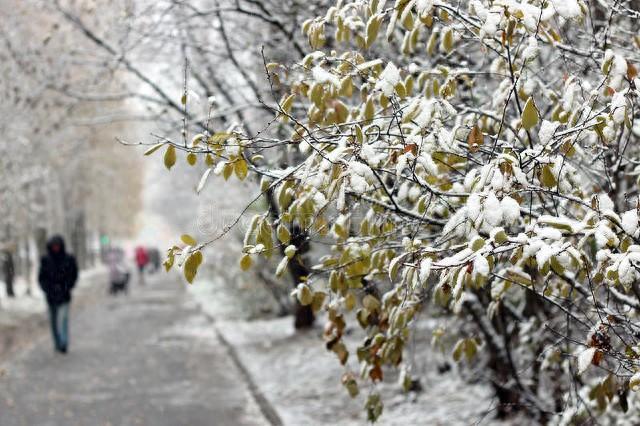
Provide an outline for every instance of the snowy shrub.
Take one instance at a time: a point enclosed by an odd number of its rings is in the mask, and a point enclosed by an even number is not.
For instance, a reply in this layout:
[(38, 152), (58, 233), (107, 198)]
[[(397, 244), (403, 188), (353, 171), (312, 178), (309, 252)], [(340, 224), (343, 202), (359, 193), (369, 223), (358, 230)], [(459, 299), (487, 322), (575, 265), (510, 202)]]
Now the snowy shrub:
[[(459, 2), (425, 0), (339, 1), (322, 16), (303, 22), (302, 33), (308, 42), (309, 54), (296, 64), (264, 63), (265, 78), (272, 85), (273, 131), (250, 134), (240, 126), (195, 137), (190, 145), (160, 142), (167, 168), (175, 164), (177, 147), (205, 160), (209, 167), (197, 188), (203, 189), (215, 174), (227, 179), (258, 176), (262, 194), (273, 197), (277, 209), (256, 216), (247, 231), (240, 266), (247, 270), (255, 257), (279, 257), (278, 276), (301, 258), (291, 237), (294, 229), (302, 229), (308, 242), (326, 242), (330, 247), (293, 292), (301, 304), (326, 311), (325, 344), (345, 366), (349, 357), (357, 357), (361, 371), (347, 371), (342, 382), (353, 397), (364, 384), (374, 386), (365, 408), (371, 421), (379, 418), (384, 402), (374, 388), (389, 368), (412, 372), (403, 354), (417, 313), (423, 310), (458, 315), (465, 325), (457, 330), (443, 330), (458, 341), (450, 348), (454, 361), (484, 365), (499, 402), (498, 416), (518, 412), (542, 422), (579, 423), (594, 415), (622, 419), (638, 411), (639, 331), (637, 312), (640, 308), (640, 241), (638, 215), (638, 88), (637, 68), (639, 44), (637, 2), (472, 0)], [(185, 248), (172, 247), (166, 267), (179, 262), (190, 282), (202, 261), (202, 244), (184, 235)], [(367, 336), (357, 348), (347, 347), (342, 338), (350, 321), (365, 329)], [(288, 159), (286, 166), (269, 160), (276, 152)]]

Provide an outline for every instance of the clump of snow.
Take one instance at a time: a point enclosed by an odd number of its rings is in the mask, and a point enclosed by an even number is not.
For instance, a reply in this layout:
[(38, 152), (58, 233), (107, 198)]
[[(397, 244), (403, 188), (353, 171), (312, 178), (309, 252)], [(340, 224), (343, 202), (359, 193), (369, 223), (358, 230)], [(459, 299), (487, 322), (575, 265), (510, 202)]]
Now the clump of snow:
[(484, 217), (485, 221), (491, 226), (497, 226), (501, 223), (502, 219), (502, 211), (500, 203), (496, 196), (492, 191), (487, 196), (484, 203), (483, 207)]
[(528, 40), (527, 45), (523, 52), (523, 60), (528, 61), (535, 59), (538, 55), (540, 50), (538, 44), (537, 40), (535, 36), (531, 36)]
[(389, 62), (381, 74), (380, 73), (379, 79), (376, 83), (375, 88), (382, 91), (385, 96), (389, 97), (393, 95), (396, 86), (400, 81), (401, 77), (398, 68), (391, 62)]
[(506, 195), (500, 202), (500, 206), (502, 211), (503, 217), (505, 223), (510, 225), (516, 223), (520, 216), (520, 206), (516, 200)]
[(614, 122), (619, 124), (623, 122), (625, 117), (626, 111), (626, 100), (624, 92), (617, 92), (612, 96), (611, 106), (612, 116)]
[(434, 4), (434, 0), (417, 0), (416, 5), (416, 10), (419, 14), (423, 14), (427, 13), (432, 9)]
[(338, 77), (319, 66), (313, 67), (312, 73), (313, 77), (316, 82), (321, 84), (330, 83), (336, 87), (340, 87), (340, 81)]
[(556, 122), (551, 122), (543, 119), (539, 132), (539, 136), (540, 142), (544, 145), (548, 144), (551, 141), (556, 130), (560, 125), (562, 123)]
[(484, 277), (488, 276), (490, 271), (489, 264), (486, 258), (481, 255), (477, 255), (474, 261), (473, 266), (473, 270), (474, 274)]
[(580, 374), (584, 373), (591, 363), (597, 349), (593, 347), (592, 348), (588, 348), (579, 354), (578, 359), (578, 368), (577, 373)]
[(626, 212), (621, 215), (621, 223), (622, 227), (627, 234), (633, 236), (636, 232), (638, 228), (638, 221), (639, 221), (637, 209), (633, 209)]
[(598, 196), (599, 210), (604, 213), (604, 212), (613, 211), (614, 209), (614, 204), (610, 197), (608, 195), (604, 194), (599, 194)]
[(580, 6), (576, 0), (552, 0), (551, 2), (554, 8), (559, 15), (566, 19), (576, 18), (582, 15), (582, 11)]

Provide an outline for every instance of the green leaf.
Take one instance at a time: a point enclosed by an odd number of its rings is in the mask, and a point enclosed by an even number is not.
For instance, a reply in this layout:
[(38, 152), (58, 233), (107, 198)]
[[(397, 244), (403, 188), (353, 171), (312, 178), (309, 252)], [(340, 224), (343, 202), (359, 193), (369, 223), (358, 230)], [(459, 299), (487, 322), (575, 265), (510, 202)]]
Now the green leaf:
[(539, 120), (539, 113), (537, 108), (532, 97), (529, 97), (526, 103), (522, 113), (521, 119), (522, 127), (528, 130), (536, 126)]

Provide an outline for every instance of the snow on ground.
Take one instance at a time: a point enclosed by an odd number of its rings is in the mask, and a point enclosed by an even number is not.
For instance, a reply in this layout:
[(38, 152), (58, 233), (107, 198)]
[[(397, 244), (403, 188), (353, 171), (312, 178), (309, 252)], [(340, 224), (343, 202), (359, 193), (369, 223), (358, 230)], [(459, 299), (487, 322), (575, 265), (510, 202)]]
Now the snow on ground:
[[(251, 315), (238, 299), (239, 288), (231, 288), (227, 280), (201, 280), (189, 288), (207, 314), (216, 319), (216, 325), (228, 342), (233, 345), (260, 390), (274, 407), (286, 425), (318, 425), (333, 424), (349, 426), (367, 424), (363, 407), (369, 388), (363, 388), (356, 399), (352, 400), (339, 382), (344, 370), (333, 354), (324, 349), (321, 334), (321, 319), (315, 329), (305, 332), (294, 332), (292, 317), (247, 320)], [(437, 369), (451, 356), (437, 353), (428, 344), (435, 321), (426, 318), (419, 323), (420, 337), (414, 339), (414, 351), (423, 391), (418, 393), (403, 394), (397, 383), (397, 372), (387, 371), (386, 380), (377, 388), (382, 394), (385, 407), (379, 425), (441, 425), (498, 424), (488, 412), (492, 406), (490, 389), (484, 385), (468, 383), (459, 377), (454, 365), (451, 371), (440, 374)], [(362, 335), (360, 329), (351, 327), (347, 340), (348, 346), (353, 352)], [(359, 370), (355, 355), (351, 355), (348, 367), (357, 374)], [(245, 293), (261, 293), (259, 288), (245, 287)]]
[[(6, 293), (6, 286), (4, 282), (0, 280), (0, 326), (15, 325), (20, 321), (35, 314), (40, 314), (46, 312), (46, 302), (44, 296), (35, 279), (30, 284), (22, 277), (17, 277), (14, 284), (15, 298), (9, 298)], [(76, 291), (88, 287), (95, 282), (95, 279), (100, 276), (106, 274), (104, 267), (100, 266), (87, 270), (81, 271)]]
[[(37, 283), (33, 282), (29, 289), (28, 282), (19, 276), (14, 285), (16, 297), (12, 298), (7, 298), (5, 282), (0, 281), (0, 360), (6, 356), (34, 342), (34, 336), (41, 334), (43, 330), (47, 330), (47, 308), (44, 296)], [(107, 288), (106, 279), (106, 271), (102, 266), (81, 272), (75, 293), (76, 304), (91, 296), (97, 291), (106, 293)], [(94, 284), (105, 283), (103, 288), (99, 288)]]

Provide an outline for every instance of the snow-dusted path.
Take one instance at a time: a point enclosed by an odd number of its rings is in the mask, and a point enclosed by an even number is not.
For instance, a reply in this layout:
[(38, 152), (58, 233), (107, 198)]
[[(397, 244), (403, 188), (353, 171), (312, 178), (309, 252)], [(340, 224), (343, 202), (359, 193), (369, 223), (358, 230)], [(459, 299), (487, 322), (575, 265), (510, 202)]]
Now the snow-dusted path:
[(0, 425), (154, 425), (262, 425), (266, 423), (239, 372), (215, 333), (211, 324), (202, 314), (177, 279), (162, 274), (149, 280), (145, 288), (134, 285), (131, 295), (117, 298), (101, 297), (95, 302), (71, 311), (71, 352), (65, 356), (55, 354), (48, 335), (38, 337), (36, 343), (0, 366)]

